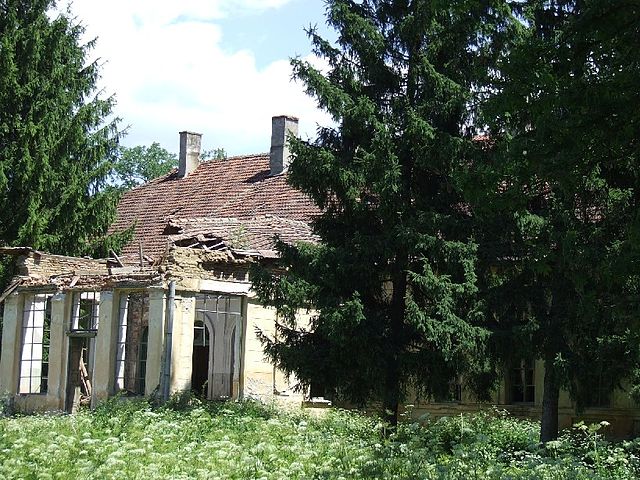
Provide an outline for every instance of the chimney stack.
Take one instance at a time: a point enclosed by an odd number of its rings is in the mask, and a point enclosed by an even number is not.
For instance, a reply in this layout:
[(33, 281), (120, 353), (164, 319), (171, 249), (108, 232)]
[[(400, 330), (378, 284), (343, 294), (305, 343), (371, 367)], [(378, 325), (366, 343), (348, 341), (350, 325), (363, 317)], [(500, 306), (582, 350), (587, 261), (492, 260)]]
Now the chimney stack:
[(291, 116), (282, 115), (284, 116), (276, 116), (272, 117), (272, 131), (270, 155), (270, 176), (279, 175), (286, 171), (290, 163), (291, 159), (287, 138), (289, 134), (296, 136), (298, 135), (298, 118)]
[(178, 178), (184, 178), (197, 168), (200, 162), (201, 138), (203, 134), (185, 131), (179, 132), (180, 138), (179, 165), (178, 172)]

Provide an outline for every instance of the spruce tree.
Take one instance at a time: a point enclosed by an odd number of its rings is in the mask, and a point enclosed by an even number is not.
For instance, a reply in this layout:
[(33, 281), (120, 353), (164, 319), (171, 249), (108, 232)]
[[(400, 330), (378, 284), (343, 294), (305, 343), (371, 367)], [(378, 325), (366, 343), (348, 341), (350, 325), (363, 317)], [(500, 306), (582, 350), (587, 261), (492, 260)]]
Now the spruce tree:
[[(81, 255), (91, 253), (105, 253), (106, 248), (117, 245), (118, 239), (103, 237), (114, 216), (117, 198), (115, 192), (105, 186), (120, 136), (116, 119), (112, 119), (113, 97), (103, 98), (96, 88), (99, 72), (97, 60), (90, 62), (88, 56), (95, 42), (82, 43), (83, 27), (67, 14), (47, 15), (54, 5), (52, 0), (0, 0), (0, 244), (28, 246), (59, 254)], [(4, 276), (8, 275), (5, 263)]]
[(501, 73), (493, 87), (494, 96), (486, 103), (485, 116), (491, 132), (484, 161), (477, 163), (476, 176), (469, 186), (477, 194), (473, 202), (482, 262), (486, 297), (490, 307), (498, 364), (523, 357), (543, 359), (545, 368), (541, 438), (544, 443), (558, 435), (558, 404), (560, 387), (568, 389), (578, 409), (598, 403), (602, 406), (614, 388), (622, 388), (625, 379), (638, 384), (639, 352), (638, 256), (639, 208), (638, 172), (640, 65), (638, 52), (640, 12), (637, 2), (558, 0), (552, 2), (533, 0), (522, 3), (523, 35), (516, 40), (507, 59), (498, 67)]
[[(336, 127), (320, 128), (316, 142), (293, 141), (294, 158), (288, 173), (288, 182), (311, 196), (322, 212), (313, 225), (322, 242), (318, 245), (280, 246), (282, 256), (278, 273), (257, 275), (253, 282), (264, 303), (276, 306), (279, 316), (275, 338), (263, 337), (267, 355), (284, 371), (295, 374), (303, 386), (318, 385), (351, 402), (380, 401), (391, 423), (397, 422), (398, 404), (409, 391), (425, 397), (446, 397), (451, 381), (466, 373), (468, 379), (477, 379), (485, 369), (482, 352), (486, 335), (476, 285), (476, 246), (472, 238), (471, 223), (460, 188), (460, 179), (473, 154), (472, 110), (499, 49), (500, 39), (509, 29), (509, 12), (501, 2), (403, 0), (327, 1), (327, 22), (338, 32), (336, 45), (321, 39), (312, 28), (309, 33), (317, 54), (328, 64), (326, 73), (299, 59), (293, 61), (295, 77), (305, 83), (308, 92), (336, 121)], [(312, 313), (309, 325), (301, 325), (297, 312), (308, 307)]]

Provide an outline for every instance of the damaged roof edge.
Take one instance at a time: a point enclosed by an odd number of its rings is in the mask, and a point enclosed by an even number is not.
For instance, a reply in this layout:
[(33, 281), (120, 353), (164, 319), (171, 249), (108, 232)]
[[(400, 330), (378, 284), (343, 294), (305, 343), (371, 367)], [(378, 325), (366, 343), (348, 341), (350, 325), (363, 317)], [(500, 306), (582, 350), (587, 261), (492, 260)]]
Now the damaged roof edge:
[(7, 297), (12, 293), (23, 283), (23, 279), (19, 279), (14, 281), (0, 294), (0, 304), (2, 304)]
[(63, 259), (73, 259), (90, 261), (100, 263), (105, 263), (116, 260), (109, 258), (95, 258), (88, 256), (79, 257), (79, 256), (66, 255), (54, 254), (38, 250), (31, 247), (10, 247), (4, 246), (0, 248), (0, 255), (14, 256), (18, 256), (32, 254), (40, 256), (44, 256)]
[(31, 253), (40, 254), (44, 253), (36, 250), (31, 247), (16, 247), (0, 246), (0, 255), (5, 255), (16, 256), (23, 255)]

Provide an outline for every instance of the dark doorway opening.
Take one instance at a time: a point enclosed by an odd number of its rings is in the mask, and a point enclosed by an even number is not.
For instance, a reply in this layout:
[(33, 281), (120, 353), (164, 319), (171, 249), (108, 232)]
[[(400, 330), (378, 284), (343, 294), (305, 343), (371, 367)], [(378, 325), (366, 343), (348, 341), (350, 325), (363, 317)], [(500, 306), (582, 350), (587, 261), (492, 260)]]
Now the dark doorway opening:
[(194, 336), (192, 362), (191, 390), (204, 398), (208, 398), (209, 359), (210, 361), (210, 337), (208, 328), (202, 321), (197, 320), (194, 325)]

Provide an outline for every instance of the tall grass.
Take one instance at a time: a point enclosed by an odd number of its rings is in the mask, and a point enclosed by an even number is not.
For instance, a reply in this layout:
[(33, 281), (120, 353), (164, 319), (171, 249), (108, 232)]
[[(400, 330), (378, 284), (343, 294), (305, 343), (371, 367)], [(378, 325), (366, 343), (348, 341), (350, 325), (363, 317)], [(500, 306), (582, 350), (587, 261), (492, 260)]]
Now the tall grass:
[(496, 412), (429, 421), (423, 424), (404, 423), (391, 436), (382, 421), (352, 412), (333, 410), (320, 417), (297, 411), (282, 412), (273, 407), (250, 402), (209, 403), (176, 401), (168, 406), (155, 408), (145, 401), (110, 400), (92, 412), (87, 411), (74, 415), (14, 416), (0, 419), (0, 479), (59, 479), (76, 478), (99, 479), (248, 479), (354, 479), (359, 478), (402, 479), (545, 479), (640, 478), (639, 442), (606, 443), (595, 428), (578, 428), (543, 450), (537, 443), (537, 425)]

